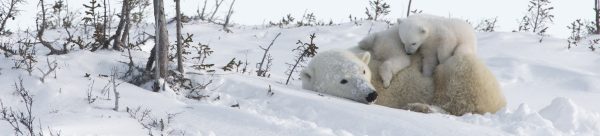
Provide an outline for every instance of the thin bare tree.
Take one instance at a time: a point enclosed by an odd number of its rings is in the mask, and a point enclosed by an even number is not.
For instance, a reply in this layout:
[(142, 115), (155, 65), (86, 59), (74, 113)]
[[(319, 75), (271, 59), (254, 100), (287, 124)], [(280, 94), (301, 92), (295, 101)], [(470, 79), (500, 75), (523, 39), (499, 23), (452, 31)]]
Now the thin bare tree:
[(119, 24), (118, 23), (117, 29), (115, 32), (113, 45), (113, 49), (116, 50), (121, 50), (122, 47), (126, 45), (123, 44), (127, 44), (127, 43), (123, 41), (122, 33), (124, 35), (129, 32), (125, 32), (124, 29), (129, 23), (128, 24), (129, 19), (127, 18), (130, 10), (129, 7), (129, 0), (123, 0), (122, 2), (122, 6)]
[(229, 33), (230, 32), (232, 31), (226, 27), (229, 25), (230, 19), (233, 13), (233, 6), (235, 2), (235, 0), (233, 0), (231, 4), (230, 5), (229, 9), (225, 18), (225, 22), (223, 24), (223, 30)]
[[(260, 63), (256, 64), (259, 66), (257, 66), (258, 70), (256, 71), (258, 76), (266, 77), (267, 75), (265, 74), (269, 71), (268, 67), (270, 67), (265, 62), (266, 59), (268, 63), (268, 61), (270, 54), (268, 53), (276, 40), (281, 34), (281, 32), (277, 34), (268, 46), (265, 47), (259, 46), (264, 52), (263, 56)], [(262, 67), (265, 66), (267, 67)]]
[(409, 15), (410, 17), (411, 9), (412, 0), (409, 0), (407, 11), (406, 15), (407, 14), (406, 16), (408, 17)]
[(594, 9), (595, 13), (595, 23), (596, 31), (593, 33), (597, 34), (600, 34), (600, 22), (599, 24), (600, 20), (600, 6), (599, 2), (600, 0), (594, 0), (595, 5)]
[(156, 62), (154, 69), (155, 76), (155, 82), (154, 91), (158, 91), (165, 88), (159, 86), (159, 79), (167, 77), (168, 50), (168, 35), (166, 25), (166, 21), (164, 13), (164, 5), (163, 0), (153, 0), (155, 20), (155, 26), (156, 24), (155, 31), (155, 45), (152, 53), (147, 64), (147, 68), (152, 66), (152, 61)]
[(181, 10), (180, 3), (181, 5), (181, 0), (175, 0), (176, 4), (176, 26), (177, 46), (176, 44), (177, 48), (177, 69), (180, 73), (184, 73), (183, 64), (183, 59), (182, 54), (183, 56), (182, 49), (182, 36), (181, 31), (182, 27), (181, 14)]
[(200, 11), (196, 11), (198, 12), (198, 19), (203, 20), (207, 19), (206, 18), (205, 14), (207, 2), (207, 0), (204, 0), (204, 4), (201, 13)]
[(12, 19), (13, 21), (15, 17), (19, 12), (20, 10), (17, 9), (17, 4), (22, 3), (25, 1), (23, 0), (11, 0), (7, 2), (3, 1), (0, 5), (2, 6), (2, 9), (0, 11), (0, 23), (1, 21), (0, 30), (0, 34), (5, 32), (5, 26), (8, 21), (8, 20)]
[(220, 6), (223, 2), (225, 0), (222, 0), (218, 1), (220, 0), (215, 0), (215, 8), (210, 17), (208, 20), (210, 22), (214, 22), (214, 17), (216, 13), (217, 13)]
[(47, 8), (46, 10), (44, 0), (40, 0), (39, 3), (40, 8), (41, 6), (41, 10), (37, 18), (36, 19), (36, 25), (37, 33), (36, 37), (37, 39), (40, 43), (41, 44), (50, 50), (51, 51), (47, 54), (49, 55), (64, 54), (67, 52), (66, 48), (62, 50), (59, 50), (53, 47), (51, 43), (45, 40), (43, 37), (44, 34), (46, 29), (48, 28), (48, 24), (46, 19)]
[(131, 13), (132, 15), (131, 11), (133, 10), (133, 6), (135, 1), (127, 0), (126, 9), (127, 7), (126, 13), (123, 13), (125, 19), (125, 23), (122, 35), (121, 36), (121, 42), (123, 46), (128, 46), (129, 42), (128, 40), (129, 36), (130, 29), (132, 24)]
[(102, 35), (102, 40), (101, 45), (102, 43), (102, 49), (108, 49), (109, 45), (109, 40), (106, 39), (107, 35), (108, 23), (109, 23), (108, 16), (108, 10), (107, 1), (105, 0), (103, 0), (103, 17), (103, 22), (102, 26), (103, 30)]

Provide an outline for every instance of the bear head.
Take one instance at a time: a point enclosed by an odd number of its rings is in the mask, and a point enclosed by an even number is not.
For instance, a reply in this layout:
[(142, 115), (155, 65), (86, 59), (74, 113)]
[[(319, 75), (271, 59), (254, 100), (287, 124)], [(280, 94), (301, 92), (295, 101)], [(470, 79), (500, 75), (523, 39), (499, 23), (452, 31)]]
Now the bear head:
[(404, 48), (407, 54), (410, 55), (416, 53), (419, 48), (427, 38), (429, 32), (428, 27), (425, 26), (426, 22), (414, 18), (410, 18), (408, 19), (399, 19), (398, 22), (399, 35), (401, 40), (404, 45)]
[(301, 75), (302, 85), (303, 89), (315, 91), (335, 96), (344, 98), (363, 103), (369, 104), (374, 102), (377, 96), (376, 90), (370, 82), (371, 80), (371, 72), (367, 64), (370, 60), (371, 56), (369, 52), (360, 53), (356, 54), (352, 52), (344, 50), (333, 50), (322, 52), (314, 56), (314, 57), (306, 68), (302, 70)]

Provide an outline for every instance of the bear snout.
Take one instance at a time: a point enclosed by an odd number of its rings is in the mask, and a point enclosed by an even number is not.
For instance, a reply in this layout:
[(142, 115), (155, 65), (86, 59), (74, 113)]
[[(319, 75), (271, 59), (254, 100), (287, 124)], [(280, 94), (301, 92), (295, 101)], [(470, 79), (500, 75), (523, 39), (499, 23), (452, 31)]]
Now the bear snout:
[(416, 51), (412, 50), (409, 48), (405, 48), (405, 52), (407, 55), (411, 55), (415, 54)]
[(371, 94), (370, 92), (366, 98), (367, 102), (370, 103), (374, 102), (376, 99), (378, 95), (377, 92), (373, 91)]

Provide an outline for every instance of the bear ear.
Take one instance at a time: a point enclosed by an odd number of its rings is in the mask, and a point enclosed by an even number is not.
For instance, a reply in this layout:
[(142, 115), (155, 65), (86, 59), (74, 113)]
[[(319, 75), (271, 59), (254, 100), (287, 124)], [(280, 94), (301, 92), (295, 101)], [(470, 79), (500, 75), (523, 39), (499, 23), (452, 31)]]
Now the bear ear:
[(302, 70), (301, 74), (301, 78), (303, 81), (307, 80), (305, 81), (310, 81), (312, 78), (313, 72), (310, 68), (306, 68)]
[(312, 69), (310, 68), (306, 68), (302, 70), (300, 76), (301, 76), (302, 84), (302, 88), (307, 90), (311, 90), (316, 91), (313, 89), (312, 78), (314, 74)]
[(370, 52), (366, 52), (359, 54), (359, 58), (366, 64), (369, 64), (371, 57), (371, 56)]

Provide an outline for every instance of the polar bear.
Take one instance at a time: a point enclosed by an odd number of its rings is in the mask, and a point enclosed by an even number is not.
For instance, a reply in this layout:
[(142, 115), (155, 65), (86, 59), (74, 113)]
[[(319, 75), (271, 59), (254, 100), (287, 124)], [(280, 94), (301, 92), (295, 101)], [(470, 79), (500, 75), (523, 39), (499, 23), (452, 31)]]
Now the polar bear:
[(399, 32), (399, 28), (396, 24), (390, 28), (386, 30), (374, 33), (366, 37), (360, 41), (358, 47), (362, 50), (368, 50), (372, 51), (374, 59), (384, 62), (380, 65), (379, 65), (377, 74), (381, 77), (384, 85), (384, 87), (389, 87), (393, 75), (405, 68), (411, 63), (409, 57), (405, 51), (402, 43), (400, 39)]
[(383, 62), (369, 56), (373, 51), (360, 51), (360, 49), (325, 51), (315, 56), (301, 74), (302, 88), (345, 98), (364, 103), (371, 103), (376, 99), (375, 104), (390, 107), (410, 110), (427, 113), (432, 112), (448, 113), (455, 115), (462, 115), (466, 113), (475, 113), (482, 114), (488, 112), (493, 113), (504, 107), (506, 103), (505, 99), (494, 76), (476, 56), (467, 54), (451, 56), (446, 63), (442, 64), (435, 69), (435, 73), (433, 77), (424, 76), (420, 71), (422, 63), (421, 54), (410, 55), (411, 64), (393, 77), (389, 88), (385, 88), (378, 74), (371, 74), (371, 72), (377, 73), (379, 67)]
[[(379, 95), (375, 104), (381, 105), (393, 108), (406, 109), (408, 104), (416, 103), (420, 103), (429, 104), (433, 100), (434, 88), (433, 78), (425, 76), (421, 74), (420, 69), (422, 58), (420, 54), (416, 54), (408, 57), (411, 59), (409, 66), (405, 68), (401, 71), (393, 75), (390, 86), (386, 88), (383, 83), (382, 79), (380, 75), (374, 74), (372, 75), (371, 82), (376, 89)], [(370, 69), (373, 73), (378, 73), (378, 67), (385, 62), (375, 59), (371, 59), (370, 63), (368, 64)], [(368, 51), (373, 54), (374, 54), (374, 51)]]
[[(462, 115), (466, 113), (472, 113), (483, 114), (488, 112), (493, 113), (501, 109), (506, 105), (506, 101), (496, 79), (482, 61), (472, 54), (466, 54), (451, 56), (446, 63), (440, 65), (436, 68), (433, 77), (426, 76), (421, 73), (422, 57), (420, 53), (410, 56), (411, 64), (403, 70), (394, 75), (391, 84), (388, 88), (383, 87), (382, 81), (374, 74), (371, 82), (376, 89), (379, 95), (375, 104), (389, 107), (409, 110), (428, 113), (432, 112), (447, 113), (455, 115)], [(383, 62), (372, 59), (369, 64), (372, 72), (377, 72), (375, 68)]]
[(416, 14), (403, 19), (398, 19), (399, 33), (399, 37), (404, 45), (404, 48), (407, 54), (415, 54), (420, 49), (423, 56), (423, 64), (422, 71), (424, 75), (431, 76), (434, 70), (437, 65), (445, 62), (450, 56), (458, 54), (475, 54), (476, 50), (476, 38), (475, 33), (471, 25), (464, 20), (440, 17), (438, 16), (423, 14)]
[(434, 77), (435, 89), (433, 99), (431, 104), (439, 107), (452, 114), (459, 115), (470, 112), (477, 113), (495, 112), (506, 105), (506, 101), (498, 83), (498, 82), (492, 72), (486, 67), (484, 63), (473, 54), (457, 54), (447, 59), (445, 63), (438, 66), (435, 71)]
[(375, 101), (378, 95), (375, 89), (371, 84), (371, 72), (367, 64), (371, 61), (371, 56), (369, 52), (357, 53), (341, 49), (343, 50), (334, 50), (318, 53), (301, 72), (302, 88), (331, 95), (369, 104)]

